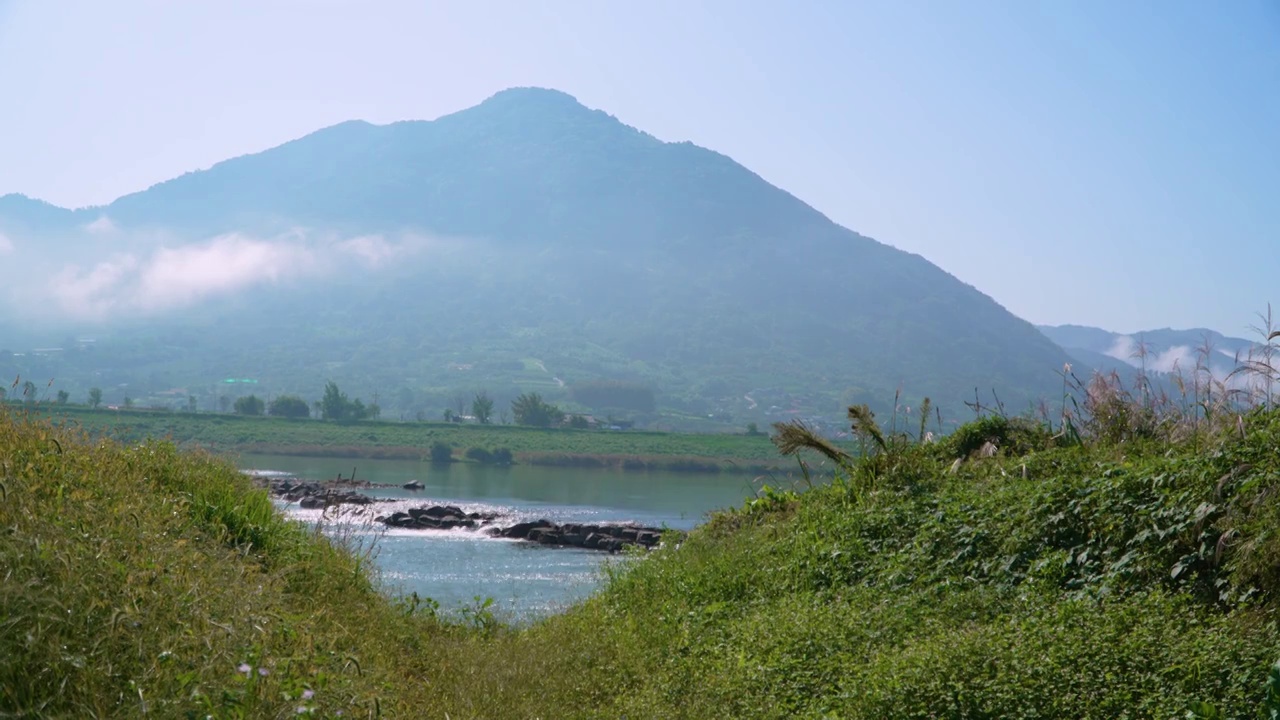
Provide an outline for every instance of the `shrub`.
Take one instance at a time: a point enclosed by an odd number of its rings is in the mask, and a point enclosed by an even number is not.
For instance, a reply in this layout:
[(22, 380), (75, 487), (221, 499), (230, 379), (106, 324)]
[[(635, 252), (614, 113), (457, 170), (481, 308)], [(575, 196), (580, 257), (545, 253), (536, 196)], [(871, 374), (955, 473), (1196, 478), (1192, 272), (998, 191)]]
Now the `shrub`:
[(453, 461), (452, 455), (453, 449), (450, 444), (440, 441), (435, 441), (430, 448), (430, 460), (434, 463), (448, 463)]
[(1008, 418), (1001, 415), (989, 414), (962, 425), (948, 436), (944, 445), (952, 457), (969, 458), (979, 453), (988, 442), (1000, 453), (1017, 457), (1035, 451), (1049, 448), (1053, 443), (1051, 430), (1044, 424), (1027, 418), (1018, 417)]
[(300, 418), (309, 418), (311, 411), (310, 404), (302, 398), (294, 395), (280, 395), (271, 401), (267, 410), (268, 414), (275, 417)]

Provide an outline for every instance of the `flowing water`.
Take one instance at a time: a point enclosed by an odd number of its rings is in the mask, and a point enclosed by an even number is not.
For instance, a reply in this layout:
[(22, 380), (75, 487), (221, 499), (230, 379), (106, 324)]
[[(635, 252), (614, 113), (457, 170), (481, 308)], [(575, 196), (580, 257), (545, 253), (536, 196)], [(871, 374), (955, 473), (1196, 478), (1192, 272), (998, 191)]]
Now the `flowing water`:
[[(426, 504), (454, 504), (470, 511), (503, 513), (502, 524), (544, 518), (557, 522), (599, 523), (633, 521), (649, 526), (688, 529), (703, 521), (708, 511), (739, 505), (751, 494), (750, 476), (628, 472), (516, 465), (503, 467), (461, 463), (441, 466), (417, 461), (314, 458), (246, 454), (236, 459), (242, 469), (288, 473), (304, 480), (334, 480), (340, 473), (349, 479), (354, 467), (357, 479), (385, 486), (358, 491), (396, 502), (376, 505), (378, 514)], [(592, 550), (548, 547), (489, 537), (469, 530), (433, 531), (394, 529), (366, 525), (348, 528), (361, 542), (374, 542), (375, 560), (389, 591), (434, 599), (447, 612), (474, 605), (477, 599), (493, 598), (490, 610), (507, 619), (524, 621), (552, 612), (588, 595), (598, 585), (603, 562), (624, 562), (623, 557)], [(309, 522), (318, 521), (321, 512), (278, 503), (290, 515)], [(413, 479), (423, 483), (424, 489), (412, 492), (399, 487)]]

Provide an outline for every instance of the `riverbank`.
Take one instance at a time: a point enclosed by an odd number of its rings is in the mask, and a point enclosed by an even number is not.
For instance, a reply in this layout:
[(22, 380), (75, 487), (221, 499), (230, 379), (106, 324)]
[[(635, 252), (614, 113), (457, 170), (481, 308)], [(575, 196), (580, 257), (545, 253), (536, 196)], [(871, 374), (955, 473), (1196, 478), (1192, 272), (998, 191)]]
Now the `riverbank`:
[(320, 421), (218, 414), (96, 409), (79, 406), (39, 405), (29, 413), (123, 442), (136, 442), (149, 438), (167, 438), (184, 448), (201, 448), (222, 452), (270, 454), (324, 457), (431, 460), (433, 447), (444, 445), (452, 462), (491, 461), (495, 451), (508, 450), (515, 462), (550, 466), (587, 467), (625, 471), (654, 471), (761, 474), (795, 466), (779, 458), (767, 435), (695, 434), (633, 431), (550, 429), (508, 425), (470, 425), (450, 423), (411, 423), (368, 421), (344, 424)]
[(719, 513), (678, 544), (647, 551), (645, 558), (607, 569), (604, 586), (587, 601), (527, 627), (505, 627), (481, 598), (459, 618), (443, 617), (426, 597), (394, 601), (380, 594), (368, 550), (281, 518), (264, 490), (224, 461), (185, 454), (160, 441), (122, 448), (38, 423), (0, 419), (0, 559), (7, 572), (0, 594), (0, 713), (14, 715), (279, 717), (288, 715), (479, 718), (576, 717), (1106, 718), (1243, 717), (1280, 709), (1280, 671), (1268, 680), (1280, 627), (1280, 410), (1161, 423), (1136, 413), (1058, 429), (985, 417), (941, 442), (920, 444), (864, 428), (879, 451), (847, 465), (834, 482), (799, 493), (766, 488), (736, 510)]

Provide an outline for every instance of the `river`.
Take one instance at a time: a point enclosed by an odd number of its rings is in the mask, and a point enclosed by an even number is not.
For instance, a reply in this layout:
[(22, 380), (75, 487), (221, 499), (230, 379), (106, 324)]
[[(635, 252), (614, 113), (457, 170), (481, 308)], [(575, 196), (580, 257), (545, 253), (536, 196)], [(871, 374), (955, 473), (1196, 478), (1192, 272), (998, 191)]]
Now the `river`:
[[(246, 454), (235, 459), (241, 469), (286, 472), (307, 480), (330, 480), (356, 472), (357, 479), (386, 486), (360, 492), (400, 502), (378, 507), (380, 513), (426, 504), (456, 504), (469, 511), (495, 511), (519, 520), (545, 518), (557, 522), (610, 522), (633, 521), (650, 526), (688, 529), (703, 521), (709, 511), (738, 505), (753, 492), (750, 476), (661, 473), (641, 473), (516, 465), (507, 467), (460, 463), (440, 466), (418, 461), (320, 458)], [(626, 561), (599, 551), (548, 547), (489, 537), (468, 530), (423, 531), (364, 527), (345, 529), (359, 541), (373, 546), (375, 564), (388, 592), (432, 598), (448, 613), (492, 597), (491, 611), (507, 621), (521, 622), (552, 613), (588, 595), (600, 582), (602, 563)], [(319, 512), (278, 504), (293, 517), (310, 522), (319, 520)], [(424, 483), (424, 489), (412, 492), (399, 487), (413, 479)]]

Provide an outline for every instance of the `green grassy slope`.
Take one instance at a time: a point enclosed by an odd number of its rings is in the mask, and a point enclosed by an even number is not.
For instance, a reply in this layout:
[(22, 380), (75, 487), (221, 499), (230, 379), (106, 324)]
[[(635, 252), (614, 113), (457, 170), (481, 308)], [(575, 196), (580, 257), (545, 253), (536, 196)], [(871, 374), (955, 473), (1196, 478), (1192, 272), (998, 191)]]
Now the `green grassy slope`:
[(232, 468), (209, 459), (179, 455), (169, 444), (149, 443), (123, 449), (107, 443), (90, 445), (44, 425), (16, 422), (0, 419), (0, 449), (4, 472), (0, 520), (0, 562), (5, 579), (0, 585), (0, 717), (258, 717), (290, 716), (299, 707), (343, 710), (363, 716), (377, 706), (400, 710), (394, 688), (407, 688), (418, 671), (423, 641), (437, 630), (429, 622), (404, 620), (374, 589), (360, 560), (279, 517), (263, 492), (256, 491)]
[[(1266, 671), (1280, 653), (1276, 614), (1280, 572), (1280, 411), (1246, 415), (1227, 432), (1170, 442), (1147, 439), (1052, 448), (1045, 432), (1028, 431), (1019, 444), (1000, 422), (989, 421), (940, 444), (899, 445), (861, 461), (836, 483), (802, 493), (768, 491), (739, 510), (720, 514), (686, 540), (616, 572), (598, 595), (566, 613), (521, 630), (498, 627), (481, 611), (456, 625), (381, 600), (354, 558), (275, 516), (231, 469), (154, 443), (130, 448), (77, 445), (44, 426), (0, 423), (0, 456), (5, 457), (4, 502), (0, 504), (0, 619), (0, 713), (120, 717), (154, 714), (273, 717), (294, 713), (305, 685), (324, 714), (403, 717), (506, 717), (1181, 718), (1197, 701), (1214, 704), (1219, 717), (1254, 717), (1268, 696)], [(994, 457), (954, 463), (973, 443), (991, 437), (1005, 450)], [(241, 662), (270, 671), (265, 677), (236, 672)]]
[(1267, 667), (1280, 655), (1276, 600), (1280, 570), (1280, 453), (1280, 412), (1248, 417), (1243, 434), (1216, 441), (1045, 450), (1028, 456), (969, 461), (950, 474), (954, 446), (911, 448), (864, 463), (842, 482), (798, 496), (775, 493), (738, 512), (721, 515), (675, 551), (665, 551), (613, 581), (600, 596), (529, 634), (530, 642), (582, 644), (584, 661), (565, 668), (570, 682), (550, 682), (562, 703), (590, 688), (602, 717), (1180, 718), (1195, 702), (1211, 702), (1224, 717), (1253, 717), (1264, 696)]

